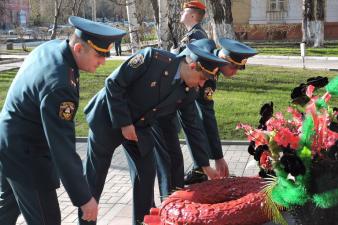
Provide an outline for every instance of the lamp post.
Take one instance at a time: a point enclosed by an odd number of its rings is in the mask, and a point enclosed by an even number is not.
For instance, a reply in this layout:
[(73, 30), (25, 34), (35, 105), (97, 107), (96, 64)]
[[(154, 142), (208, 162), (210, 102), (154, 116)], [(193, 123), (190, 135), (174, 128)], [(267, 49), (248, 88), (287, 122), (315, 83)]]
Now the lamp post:
[(303, 41), (301, 44), (300, 42), (300, 46), (302, 61), (303, 69), (305, 69), (305, 44)]

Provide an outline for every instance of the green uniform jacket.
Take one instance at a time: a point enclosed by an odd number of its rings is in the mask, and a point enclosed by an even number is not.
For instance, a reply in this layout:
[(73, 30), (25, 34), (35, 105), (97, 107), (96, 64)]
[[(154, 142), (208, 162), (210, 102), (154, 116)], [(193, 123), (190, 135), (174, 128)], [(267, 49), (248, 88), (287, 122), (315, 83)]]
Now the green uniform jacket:
[[(119, 129), (124, 126), (134, 124), (137, 132), (139, 149), (142, 155), (153, 149), (154, 143), (149, 128), (157, 118), (174, 113), (178, 109), (187, 122), (192, 134), (201, 141), (205, 138), (202, 129), (202, 124), (197, 123), (198, 112), (196, 108), (195, 101), (198, 92), (194, 89), (186, 87), (180, 79), (175, 80), (174, 78), (178, 70), (180, 61), (183, 59), (169, 52), (151, 48), (147, 48), (140, 51), (125, 62), (118, 68), (106, 79), (105, 86), (90, 102), (86, 107), (85, 111), (90, 128), (98, 136), (107, 129)], [(209, 165), (207, 152), (204, 152), (201, 158), (205, 157), (203, 165)], [(142, 133), (140, 132), (142, 127), (148, 130)], [(201, 147), (207, 143), (200, 143)]]
[(0, 168), (2, 173), (16, 181), (29, 184), (40, 190), (51, 190), (59, 187), (59, 178), (60, 178), (74, 205), (80, 206), (89, 201), (91, 195), (86, 181), (84, 177), (81, 160), (76, 152), (75, 143), (75, 131), (73, 119), (77, 110), (79, 98), (79, 75), (77, 66), (73, 57), (67, 41), (53, 40), (38, 47), (28, 56), (18, 72), (9, 89), (6, 100), (0, 115)]

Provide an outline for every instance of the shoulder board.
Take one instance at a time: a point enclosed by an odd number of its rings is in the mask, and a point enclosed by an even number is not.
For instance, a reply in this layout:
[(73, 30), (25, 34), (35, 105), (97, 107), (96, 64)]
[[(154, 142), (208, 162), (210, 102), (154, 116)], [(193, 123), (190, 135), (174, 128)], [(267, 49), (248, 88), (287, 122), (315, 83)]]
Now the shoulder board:
[(156, 50), (154, 53), (154, 58), (157, 60), (161, 61), (165, 63), (170, 63), (175, 57), (176, 56), (171, 53), (159, 50)]

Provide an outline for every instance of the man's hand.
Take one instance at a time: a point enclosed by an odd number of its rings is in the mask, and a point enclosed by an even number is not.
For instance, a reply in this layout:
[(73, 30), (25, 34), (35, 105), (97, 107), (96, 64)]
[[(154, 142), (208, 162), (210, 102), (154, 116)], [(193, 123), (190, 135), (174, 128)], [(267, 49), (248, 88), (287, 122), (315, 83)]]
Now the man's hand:
[(179, 54), (180, 47), (179, 49), (179, 47), (175, 48), (172, 46), (170, 50), (170, 52), (177, 55), (178, 54)]
[(92, 197), (88, 202), (80, 207), (82, 211), (82, 220), (89, 221), (96, 221), (98, 213), (98, 205), (95, 199)]
[(219, 173), (214, 169), (209, 166), (205, 167), (202, 167), (203, 170), (206, 175), (211, 179), (216, 179), (220, 178), (219, 175)]
[(125, 126), (121, 128), (122, 132), (122, 135), (128, 140), (134, 141), (138, 141), (138, 140), (135, 129), (134, 125), (127, 125), (129, 126)]
[(223, 159), (225, 158), (220, 158), (222, 159), (215, 160), (215, 165), (216, 169), (218, 172), (220, 176), (221, 177), (228, 177), (229, 175), (229, 171), (228, 166), (225, 160)]

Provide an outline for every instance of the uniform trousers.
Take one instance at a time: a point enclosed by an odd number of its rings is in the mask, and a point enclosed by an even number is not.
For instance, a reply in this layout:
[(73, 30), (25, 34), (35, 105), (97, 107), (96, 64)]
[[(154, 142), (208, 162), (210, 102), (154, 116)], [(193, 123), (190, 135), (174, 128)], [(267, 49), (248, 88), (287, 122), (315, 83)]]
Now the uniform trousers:
[(0, 224), (7, 225), (15, 225), (19, 215), (21, 212), (25, 220), (28, 225), (61, 225), (61, 217), (59, 205), (57, 198), (57, 194), (55, 189), (51, 190), (38, 190), (30, 185), (31, 184), (17, 182), (13, 179), (6, 176), (0, 172)]
[[(150, 212), (150, 208), (154, 206), (154, 183), (156, 174), (154, 150), (150, 145), (145, 154), (141, 154), (138, 144), (132, 141), (126, 141), (123, 137), (120, 129), (111, 129), (97, 135), (91, 130), (89, 131), (88, 142), (87, 160), (85, 166), (85, 171), (87, 179), (93, 195), (98, 202), (103, 190), (107, 174), (110, 167), (114, 151), (121, 144), (123, 144), (129, 165), (131, 180), (133, 188), (133, 223), (134, 225), (142, 223), (144, 216)], [(87, 222), (80, 219), (80, 225), (92, 225), (97, 223), (95, 222)], [(142, 133), (136, 133), (140, 136), (148, 131), (143, 131)], [(81, 218), (81, 212), (79, 209), (79, 218)]]

